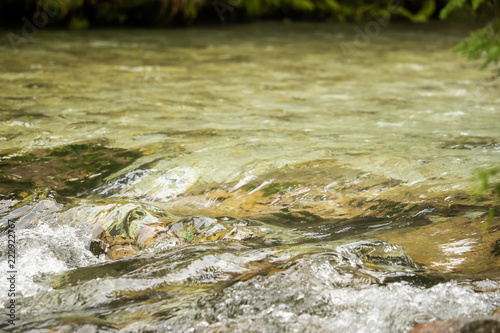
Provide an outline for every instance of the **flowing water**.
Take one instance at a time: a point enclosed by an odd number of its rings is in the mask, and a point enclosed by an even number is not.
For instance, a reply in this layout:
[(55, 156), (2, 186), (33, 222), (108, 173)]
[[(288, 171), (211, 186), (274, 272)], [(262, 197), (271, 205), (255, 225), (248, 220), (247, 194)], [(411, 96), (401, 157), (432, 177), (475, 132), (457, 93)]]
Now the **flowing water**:
[[(0, 328), (13, 331), (239, 332), (407, 332), (417, 323), (463, 316), (487, 315), (500, 304), (498, 227), (481, 232), (490, 202), (472, 200), (472, 170), (498, 165), (500, 156), (498, 79), (477, 70), (478, 64), (449, 51), (469, 33), (467, 28), (440, 26), (407, 26), (394, 23), (361, 37), (364, 27), (327, 24), (260, 24), (180, 30), (109, 30), (78, 32), (42, 31), (14, 49), (5, 39), (0, 46), (0, 176), (1, 263), (0, 300), (6, 307), (14, 298), (17, 318), (13, 326), (4, 313)], [(15, 267), (9, 266), (9, 231), (15, 234)], [(15, 297), (8, 296), (10, 272), (15, 269)]]

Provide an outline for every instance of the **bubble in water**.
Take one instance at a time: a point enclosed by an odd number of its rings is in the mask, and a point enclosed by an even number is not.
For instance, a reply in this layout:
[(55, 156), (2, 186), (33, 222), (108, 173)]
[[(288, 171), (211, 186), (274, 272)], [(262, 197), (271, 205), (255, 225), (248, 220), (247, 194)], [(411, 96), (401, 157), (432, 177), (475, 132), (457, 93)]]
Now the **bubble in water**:
[[(88, 249), (88, 238), (83, 235), (79, 234), (78, 230), (67, 226), (56, 227), (54, 228), (42, 223), (34, 227), (16, 231), (16, 253), (17, 287), (20, 295), (25, 296), (31, 296), (41, 290), (46, 290), (50, 289), (50, 282), (44, 280), (45, 275), (60, 273), (76, 267), (82, 267), (101, 262)], [(0, 264), (7, 272), (7, 254), (2, 253)], [(0, 289), (7, 290), (7, 280), (3, 279), (0, 282)], [(7, 248), (7, 235), (1, 237), (5, 248)], [(6, 294), (2, 293), (0, 296), (0, 301), (5, 301)]]

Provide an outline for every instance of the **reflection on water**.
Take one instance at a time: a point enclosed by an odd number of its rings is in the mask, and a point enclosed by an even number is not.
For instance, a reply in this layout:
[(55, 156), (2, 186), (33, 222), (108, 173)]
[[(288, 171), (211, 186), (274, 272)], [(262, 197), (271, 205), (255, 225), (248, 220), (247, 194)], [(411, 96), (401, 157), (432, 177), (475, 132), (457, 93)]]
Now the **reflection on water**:
[[(471, 63), (448, 50), (468, 33), (455, 28), (399, 26), (393, 22), (361, 52), (345, 57), (338, 43), (355, 43), (352, 26), (295, 24), (291, 25), (265, 24), (203, 30), (43, 32), (16, 53), (6, 44), (0, 44), (0, 213), (3, 249), (7, 249), (7, 221), (16, 222), (20, 322), (13, 329), (133, 331), (286, 331), (407, 332), (417, 323), (460, 316), (486, 315), (498, 305), (497, 229), (481, 233), (489, 202), (475, 202), (469, 197), (471, 170), (498, 164), (500, 141), (495, 121), (498, 117), (498, 83)], [(2, 265), (7, 266), (7, 251), (1, 250)], [(1, 279), (0, 290), (8, 290), (7, 279)], [(0, 293), (0, 301), (8, 302), (7, 293)]]

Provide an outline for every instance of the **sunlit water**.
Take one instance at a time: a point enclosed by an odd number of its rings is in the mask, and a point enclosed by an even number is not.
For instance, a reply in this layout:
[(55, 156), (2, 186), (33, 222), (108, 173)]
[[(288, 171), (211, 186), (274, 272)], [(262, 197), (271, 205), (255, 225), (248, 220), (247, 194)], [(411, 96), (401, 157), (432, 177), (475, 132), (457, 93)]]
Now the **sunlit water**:
[[(0, 301), (8, 302), (6, 221), (16, 222), (17, 285), (20, 318), (15, 326), (0, 326), (10, 330), (47, 329), (68, 330), (210, 332), (407, 332), (417, 323), (460, 316), (487, 315), (499, 305), (498, 259), (489, 246), (497, 240), (496, 229), (484, 235), (480, 231), (488, 208), (469, 199), (472, 170), (498, 165), (500, 154), (498, 81), (488, 72), (478, 72), (478, 64), (449, 51), (469, 32), (455, 27), (398, 26), (395, 22), (360, 44), (353, 26), (294, 24), (262, 24), (202, 29), (151, 31), (120, 30), (77, 32), (42, 31), (34, 38), (15, 49), (5, 41), (0, 46), (0, 212), (2, 227)], [(130, 222), (109, 247), (107, 256), (90, 251), (100, 233), (125, 220)], [(126, 239), (130, 228), (138, 244)], [(481, 259), (469, 259), (477, 251)]]

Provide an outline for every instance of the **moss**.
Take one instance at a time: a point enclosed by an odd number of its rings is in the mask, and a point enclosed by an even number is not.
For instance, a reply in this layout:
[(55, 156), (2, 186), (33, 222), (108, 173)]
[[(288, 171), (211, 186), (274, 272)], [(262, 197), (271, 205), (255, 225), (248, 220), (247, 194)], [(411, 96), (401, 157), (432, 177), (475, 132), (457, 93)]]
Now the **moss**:
[[(29, 153), (27, 154), (15, 156), (9, 158), (8, 155), (4, 155), (0, 156), (0, 159), (2, 159), (19, 162), (44, 162), (50, 160), (47, 158), (39, 157)], [(1, 168), (8, 165), (8, 163), (2, 163), (1, 162), (0, 167)]]
[(261, 189), (262, 194), (263, 192), (263, 197), (267, 197), (272, 195), (275, 194), (284, 194), (295, 188), (299, 186), (301, 184), (293, 183), (277, 183), (270, 185)]
[(105, 253), (105, 251), (101, 246), (101, 245), (100, 241), (92, 241), (89, 248), (89, 251), (96, 256), (100, 256), (100, 255)]
[[(74, 286), (82, 283), (86, 281), (89, 281), (101, 278), (102, 279), (109, 277), (117, 277), (122, 275), (126, 272), (135, 270), (149, 260), (144, 259), (141, 261), (126, 260), (110, 261), (100, 265), (94, 265), (86, 267), (81, 267), (66, 271), (64, 273), (55, 276), (51, 278), (52, 284), (52, 288), (59, 289), (70, 286)], [(94, 248), (97, 254), (100, 250), (100, 245), (97, 243)]]
[(250, 192), (257, 188), (257, 186), (253, 185), (245, 185), (247, 186), (243, 186), (241, 189), (247, 192)]
[(277, 212), (276, 213), (272, 213), (272, 215), (286, 220), (290, 220), (294, 221), (298, 218), (296, 216), (291, 213), (287, 213)]
[(104, 141), (93, 141), (76, 144), (72, 144), (51, 149), (39, 149), (22, 155), (10, 157), (4, 155), (0, 168), (0, 184), (19, 183), (28, 184), (34, 187), (47, 187), (56, 190), (59, 194), (81, 196), (99, 185), (106, 177), (130, 164), (143, 155), (138, 151), (106, 147)]
[(301, 222), (314, 223), (318, 223), (324, 221), (324, 219), (320, 216), (312, 213), (308, 211), (300, 211), (296, 212), (280, 212), (272, 213), (272, 215), (281, 219), (291, 222), (296, 222), (303, 223)]
[(376, 210), (377, 212), (392, 216), (393, 215), (403, 212), (405, 208), (409, 205), (407, 204), (398, 202), (394, 202), (389, 200), (374, 200), (378, 203), (367, 208), (370, 210)]
[(368, 202), (364, 200), (362, 200), (358, 201), (355, 205), (356, 207), (360, 207), (364, 205), (364, 204)]
[(301, 212), (297, 212), (302, 216), (303, 220), (304, 218), (307, 222), (311, 223), (315, 223), (324, 221), (324, 219), (318, 215), (312, 213), (308, 211), (299, 211)]

